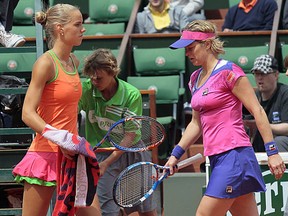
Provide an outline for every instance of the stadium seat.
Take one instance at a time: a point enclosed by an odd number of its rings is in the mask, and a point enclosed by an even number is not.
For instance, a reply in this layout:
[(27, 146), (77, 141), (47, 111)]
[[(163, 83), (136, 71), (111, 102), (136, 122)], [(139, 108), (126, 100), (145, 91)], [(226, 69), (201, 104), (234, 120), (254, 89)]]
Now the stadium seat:
[(241, 1), (239, 0), (229, 0), (229, 7), (231, 7), (239, 3)]
[(123, 23), (112, 23), (106, 24), (98, 23), (99, 24), (92, 23), (86, 24), (88, 23), (82, 25), (86, 28), (86, 30), (84, 34), (85, 36), (102, 35), (109, 35), (120, 34), (124, 34), (125, 30), (125, 24)]
[[(284, 59), (288, 54), (288, 44), (282, 44), (281, 47), (282, 61), (284, 61)], [(283, 67), (282, 72), (286, 72), (286, 69), (284, 68), (284, 64)]]
[(78, 58), (79, 62), (78, 71), (81, 77), (82, 77), (83, 67), (84, 67), (85, 59), (88, 55), (92, 54), (93, 50), (76, 50), (72, 53)]
[[(83, 69), (85, 61), (85, 58), (94, 52), (92, 51), (94, 50), (76, 50), (73, 52), (78, 59), (80, 63), (78, 69), (78, 71), (80, 75), (81, 76)], [(118, 53), (118, 50), (111, 50), (115, 57), (117, 57)]]
[(12, 27), (12, 31), (13, 33), (19, 35), (23, 35), (26, 39), (27, 37), (34, 38), (36, 37), (36, 27), (33, 25), (28, 25), (30, 26), (24, 25), (22, 26), (14, 26)]
[(251, 70), (253, 67), (255, 59), (261, 55), (266, 54), (268, 54), (269, 50), (269, 48), (266, 44), (262, 46), (257, 46), (237, 47), (225, 47), (225, 53), (224, 55), (220, 55), (220, 58), (222, 58), (233, 62), (242, 68), (250, 82), (253, 87), (256, 87), (255, 79), (253, 73), (252, 75)]
[(252, 86), (252, 87), (256, 88), (254, 87), (257, 87), (255, 79), (254, 74), (250, 73), (246, 73), (246, 75)]
[(101, 22), (105, 23), (118, 22), (128, 22), (134, 4), (134, 0), (124, 0), (126, 1), (120, 0), (104, 0), (106, 1), (100, 0), (89, 0), (89, 14), (91, 21), (93, 21), (97, 23)]
[(279, 73), (279, 77), (278, 80), (280, 83), (287, 84), (288, 86), (288, 76), (284, 73)]
[(135, 75), (140, 76), (168, 75), (180, 75), (180, 87), (184, 87), (185, 60), (185, 49), (179, 49), (173, 50), (167, 47), (163, 48), (135, 48), (133, 51), (133, 55), (135, 63)]
[[(33, 65), (36, 60), (36, 53), (35, 49), (31, 48), (32, 49), (26, 48), (1, 48), (0, 57), (1, 61), (0, 62), (0, 75), (9, 75), (15, 76), (24, 82), (22, 84), (12, 85), (12, 79), (9, 85), (4, 80), (4, 76), (1, 77), (1, 81), (3, 85), (1, 86), (0, 91), (0, 95), (19, 95), (20, 102), (21, 95), (25, 95), (28, 87), (27, 84), (30, 82)], [(4, 145), (8, 145), (12, 139), (14, 143), (19, 143), (23, 142), (31, 144), (31, 134), (35, 134), (30, 128), (24, 127), (14, 128), (17, 126), (13, 126), (13, 128), (0, 128), (0, 139), (2, 138), (8, 141), (8, 143)], [(15, 111), (17, 113), (13, 113), (13, 118), (21, 119), (21, 112)], [(22, 124), (21, 120), (18, 122)], [(24, 137), (30, 137), (27, 139)], [(18, 103), (21, 104), (21, 102)], [(20, 141), (25, 140), (26, 141)]]
[(14, 11), (13, 24), (14, 25), (33, 25), (33, 18), (35, 5), (34, 0), (20, 0), (18, 4)]
[[(177, 108), (179, 101), (179, 87), (180, 75), (169, 75), (167, 76), (127, 76), (127, 82), (135, 86), (140, 90), (155, 89), (156, 91), (157, 120), (165, 126), (168, 137), (163, 144), (159, 146), (159, 150), (158, 151), (159, 155), (159, 159), (165, 159), (170, 156), (170, 152), (174, 146), (176, 141), (176, 136), (177, 114)], [(163, 105), (170, 105), (172, 106), (169, 113), (167, 113), (167, 108), (163, 108)]]
[(254, 64), (255, 59), (261, 55), (266, 54), (268, 54), (269, 50), (269, 48), (266, 44), (262, 46), (250, 46), (244, 47), (246, 46), (240, 47), (225, 47), (225, 53), (224, 55), (220, 55), (219, 57), (233, 62), (239, 66), (243, 69), (245, 73), (249, 73), (252, 68)]
[[(36, 55), (36, 51), (25, 51), (30, 49), (26, 48), (15, 48), (18, 50), (12, 49), (8, 50), (11, 52), (0, 52), (0, 60), (1, 58), (0, 65), (0, 74), (10, 75), (14, 75), (20, 78), (24, 78), (29, 84), (29, 82), (31, 78), (31, 74), (33, 66), (37, 58)], [(9, 49), (10, 48), (6, 48), (5, 50)]]
[(173, 50), (167, 47), (162, 48), (134, 48), (133, 52), (133, 56), (135, 65), (135, 76), (158, 76), (177, 75), (180, 77), (179, 84), (179, 101), (177, 109), (175, 110), (176, 114), (177, 123), (176, 127), (183, 133), (184, 131), (185, 123), (184, 119), (185, 117), (183, 111), (182, 113), (183, 108), (185, 93), (184, 79), (184, 75), (186, 67), (185, 60), (186, 60), (185, 53), (185, 49), (179, 49)]

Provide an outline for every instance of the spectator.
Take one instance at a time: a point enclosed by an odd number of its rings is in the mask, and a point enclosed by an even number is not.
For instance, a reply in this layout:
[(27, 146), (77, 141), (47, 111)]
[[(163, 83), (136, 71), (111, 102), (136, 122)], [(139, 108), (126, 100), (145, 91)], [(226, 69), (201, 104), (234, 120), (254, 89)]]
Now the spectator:
[[(250, 72), (254, 73), (254, 74), (257, 87), (256, 94), (259, 101), (261, 105), (264, 109), (267, 115), (274, 138), (277, 146), (280, 152), (288, 152), (288, 85), (283, 84), (278, 82), (278, 78), (279, 74), (277, 60), (273, 57), (269, 55), (262, 55), (255, 59), (254, 65)], [(260, 152), (265, 152), (263, 140), (258, 130), (256, 128), (256, 133), (254, 136), (253, 146), (255, 151)], [(249, 127), (254, 123), (255, 122), (251, 121)]]
[(188, 18), (186, 14), (183, 10), (183, 6), (174, 6), (164, 0), (149, 0), (149, 2), (142, 12), (138, 12), (134, 32), (137, 33), (165, 33), (180, 32), (188, 23)]
[(201, 13), (201, 9), (203, 8), (204, 4), (204, 0), (171, 0), (171, 5), (174, 6), (183, 6), (183, 10), (187, 16), (189, 21), (189, 22), (195, 20), (202, 20), (206, 19), (204, 13)]
[[(84, 82), (82, 86), (83, 92), (79, 104), (79, 110), (85, 111), (86, 115), (85, 129), (87, 140), (94, 146), (103, 139), (109, 128), (112, 124), (121, 119), (133, 115), (142, 115), (142, 98), (138, 89), (118, 78), (120, 70), (115, 57), (110, 50), (104, 49), (97, 49), (87, 58), (83, 70), (83, 74), (91, 78)], [(113, 185), (120, 172), (130, 164), (141, 161), (151, 161), (151, 152), (139, 152), (105, 151), (96, 152), (100, 168), (100, 176), (97, 188), (97, 194), (99, 198), (102, 214), (104, 216), (118, 216), (120, 212), (120, 207), (113, 201)], [(138, 212), (140, 216), (156, 216), (156, 202), (151, 203), (151, 199), (147, 199), (144, 203), (134, 208), (125, 208), (126, 213)], [(113, 147), (107, 140), (98, 149)]]
[(10, 32), (12, 29), (13, 24), (14, 10), (18, 4), (19, 0), (1, 0), (0, 19), (0, 43), (5, 47), (16, 47), (21, 46), (25, 43), (25, 39), (22, 36), (14, 34)]
[(224, 23), (221, 29), (225, 32), (232, 31), (242, 31), (265, 30), (271, 30), (273, 25), (274, 14), (277, 9), (277, 4), (275, 0), (241, 0), (239, 4), (232, 6), (228, 11), (226, 15)]

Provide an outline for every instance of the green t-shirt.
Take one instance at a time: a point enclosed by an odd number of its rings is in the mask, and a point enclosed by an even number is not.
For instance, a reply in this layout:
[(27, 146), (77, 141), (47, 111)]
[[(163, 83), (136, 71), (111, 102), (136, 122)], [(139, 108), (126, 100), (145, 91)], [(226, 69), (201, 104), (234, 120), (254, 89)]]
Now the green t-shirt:
[[(104, 99), (99, 91), (94, 87), (89, 79), (82, 83), (82, 96), (79, 102), (79, 110), (83, 110), (86, 112), (85, 131), (86, 138), (89, 143), (93, 146), (100, 142), (107, 132), (112, 124), (121, 119), (128, 116), (135, 115), (142, 115), (142, 99), (140, 91), (135, 87), (128, 83), (120, 79), (117, 79), (118, 85), (117, 91), (113, 97), (108, 101)], [(110, 147), (112, 146), (107, 140), (100, 147)]]

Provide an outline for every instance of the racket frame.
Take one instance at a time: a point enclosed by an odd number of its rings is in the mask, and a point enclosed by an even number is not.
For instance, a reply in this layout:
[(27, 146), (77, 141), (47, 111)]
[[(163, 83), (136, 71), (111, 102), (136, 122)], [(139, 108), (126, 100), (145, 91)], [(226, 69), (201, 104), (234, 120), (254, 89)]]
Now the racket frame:
[[(164, 126), (155, 119), (151, 117), (147, 116), (130, 116), (121, 119), (113, 124), (112, 125), (107, 132), (100, 142), (96, 144), (96, 146), (92, 149), (96, 152), (110, 151), (118, 150), (130, 152), (136, 152), (147, 151), (152, 149), (160, 145), (165, 140), (166, 136), (166, 134)], [(162, 137), (160, 140), (152, 145), (146, 147), (138, 148), (134, 148), (124, 147), (114, 142), (109, 136), (113, 129), (120, 124), (125, 123), (123, 122), (131, 121), (131, 119), (139, 120), (144, 119), (146, 119), (157, 124), (159, 129), (161, 130), (163, 136)], [(103, 151), (99, 148), (98, 147), (106, 141), (106, 140), (115, 147), (115, 150), (112, 146), (112, 148), (103, 148)]]
[[(121, 172), (115, 181), (113, 188), (113, 198), (116, 204), (124, 208), (129, 207), (133, 207), (138, 205), (145, 201), (147, 198), (151, 196), (158, 186), (158, 185), (162, 183), (164, 179), (166, 179), (170, 173), (169, 168), (169, 167), (162, 166), (151, 162), (138, 162), (129, 166)], [(119, 203), (116, 197), (116, 192), (121, 181), (123, 176), (132, 169), (133, 169), (138, 166), (142, 166), (144, 165), (149, 165), (154, 167), (157, 173), (157, 180), (152, 186), (139, 200), (132, 204), (123, 204)], [(201, 153), (199, 153), (195, 155), (184, 160), (179, 162), (175, 167), (179, 169), (185, 168), (186, 167), (203, 159), (203, 157)], [(165, 170), (166, 172), (164, 173), (159, 177), (159, 170)]]

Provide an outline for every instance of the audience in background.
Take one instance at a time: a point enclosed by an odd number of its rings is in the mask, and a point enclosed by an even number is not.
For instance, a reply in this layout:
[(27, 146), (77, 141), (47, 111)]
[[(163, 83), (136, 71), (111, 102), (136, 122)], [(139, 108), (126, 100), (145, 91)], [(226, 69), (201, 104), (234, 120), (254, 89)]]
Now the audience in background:
[[(288, 152), (288, 85), (283, 84), (278, 82), (279, 73), (278, 68), (278, 64), (277, 59), (269, 55), (262, 55), (255, 59), (254, 65), (251, 71), (254, 74), (257, 87), (256, 94), (259, 101), (261, 105), (264, 109), (268, 117), (268, 118), (276, 144), (280, 152)], [(264, 145), (263, 141), (260, 134), (256, 128), (256, 133), (254, 136), (253, 146), (255, 151), (260, 152), (265, 152)], [(251, 129), (251, 125), (256, 123), (252, 121), (249, 126)]]
[(232, 6), (228, 11), (226, 15), (224, 23), (221, 29), (225, 32), (232, 31), (242, 31), (263, 30), (271, 30), (272, 28), (275, 11), (276, 11), (278, 7), (276, 1), (274, 0), (241, 0), (239, 4)]
[[(183, 10), (185, 14), (186, 13), (187, 16), (189, 21), (198, 20), (204, 20), (206, 19), (204, 13), (201, 13), (201, 9), (203, 8), (204, 4), (204, 0), (170, 0), (170, 3), (171, 5), (176, 6), (183, 6)], [(169, 3), (169, 0), (167, 0), (168, 1)]]
[(144, 7), (143, 12), (138, 12), (134, 31), (136, 33), (165, 33), (180, 32), (188, 23), (188, 17), (184, 11), (182, 6), (174, 6), (168, 2), (164, 0), (149, 0), (148, 6)]

